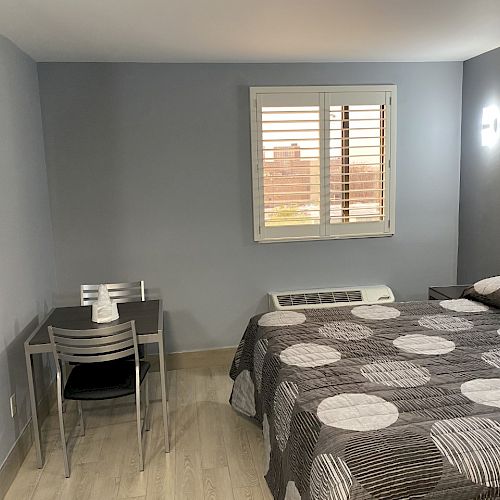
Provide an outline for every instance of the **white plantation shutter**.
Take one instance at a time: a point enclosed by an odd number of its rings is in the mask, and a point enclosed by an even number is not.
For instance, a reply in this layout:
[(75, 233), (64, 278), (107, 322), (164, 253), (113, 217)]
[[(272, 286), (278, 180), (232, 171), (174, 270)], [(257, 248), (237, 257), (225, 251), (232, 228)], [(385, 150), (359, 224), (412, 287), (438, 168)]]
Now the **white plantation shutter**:
[(272, 241), (392, 235), (394, 231), (394, 166), (395, 136), (393, 128), (395, 121), (395, 86), (313, 87), (251, 88), (254, 213), (254, 235), (256, 241)]
[(327, 234), (333, 236), (383, 234), (389, 231), (389, 216), (390, 184), (387, 180), (390, 145), (390, 116), (388, 112), (389, 96), (384, 92), (339, 92), (325, 94), (325, 111), (328, 116), (327, 138), (329, 179)]
[(258, 160), (259, 204), (261, 232), (268, 238), (295, 237), (319, 237), (321, 226), (321, 153), (320, 144), (321, 120), (320, 97), (318, 93), (289, 93), (285, 94), (262, 94), (257, 97), (257, 108), (259, 117), (257, 150)]

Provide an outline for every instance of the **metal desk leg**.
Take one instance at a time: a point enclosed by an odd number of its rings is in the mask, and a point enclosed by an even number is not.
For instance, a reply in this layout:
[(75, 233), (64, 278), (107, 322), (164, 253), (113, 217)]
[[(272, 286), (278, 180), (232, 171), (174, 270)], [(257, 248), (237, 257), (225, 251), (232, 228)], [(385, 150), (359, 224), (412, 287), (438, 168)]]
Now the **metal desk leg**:
[(29, 390), (31, 410), (33, 429), (33, 433), (36, 452), (37, 460), (37, 467), (42, 469), (43, 465), (43, 461), (41, 445), (40, 438), (40, 432), (38, 420), (37, 409), (37, 405), (35, 393), (33, 374), (33, 359), (31, 354), (25, 351), (27, 370), (28, 386)]
[(167, 407), (167, 390), (165, 354), (164, 348), (163, 333), (158, 333), (159, 339), (158, 338), (159, 351), (160, 373), (161, 396), (162, 400), (162, 408), (164, 429), (165, 451), (167, 454), (170, 450), (169, 437), (168, 412)]

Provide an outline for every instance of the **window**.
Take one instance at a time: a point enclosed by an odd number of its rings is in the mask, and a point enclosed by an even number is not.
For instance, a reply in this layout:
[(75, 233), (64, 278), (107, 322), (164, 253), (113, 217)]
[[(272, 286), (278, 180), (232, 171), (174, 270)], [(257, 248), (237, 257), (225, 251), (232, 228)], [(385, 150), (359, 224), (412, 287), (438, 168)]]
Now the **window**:
[(388, 236), (394, 234), (396, 85), (378, 86), (320, 87), (268, 87), (250, 88), (253, 172), (254, 240), (264, 242), (293, 240)]

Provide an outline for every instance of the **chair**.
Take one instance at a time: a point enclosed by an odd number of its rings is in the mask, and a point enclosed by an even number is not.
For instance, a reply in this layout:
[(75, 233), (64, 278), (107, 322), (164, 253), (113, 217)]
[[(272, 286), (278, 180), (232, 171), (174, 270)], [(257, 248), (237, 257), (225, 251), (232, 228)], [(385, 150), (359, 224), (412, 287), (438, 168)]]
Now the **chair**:
[[(80, 430), (82, 436), (85, 432), (82, 405), (81, 401), (111, 399), (135, 394), (138, 444), (139, 452), (139, 470), (144, 471), (142, 439), (144, 426), (145, 430), (149, 430), (149, 389), (148, 372), (151, 364), (139, 359), (137, 337), (134, 320), (123, 324), (85, 330), (69, 330), (49, 326), (48, 328), (57, 374), (57, 393), (58, 411), (65, 472), (66, 477), (71, 476), (68, 458), (63, 415), (62, 398), (77, 401), (80, 420)], [(76, 363), (65, 384), (62, 380), (61, 364), (67, 362)], [(145, 382), (145, 398), (144, 419), (141, 418), (141, 394), (142, 382)]]
[[(123, 303), (130, 302), (145, 301), (145, 285), (143, 280), (135, 282), (106, 284), (111, 300), (116, 303)], [(99, 284), (82, 284), (80, 287), (80, 300), (81, 306), (87, 306), (97, 301)], [(145, 350), (143, 345), (139, 345), (139, 357), (142, 359), (145, 355)], [(63, 363), (63, 381), (66, 381), (66, 367)]]
[[(111, 299), (116, 303), (120, 303), (140, 301), (145, 301), (145, 292), (144, 281), (138, 281), (138, 282), (106, 284)], [(84, 284), (80, 286), (80, 291), (81, 305), (84, 306), (89, 305), (97, 301), (99, 285), (92, 285)]]

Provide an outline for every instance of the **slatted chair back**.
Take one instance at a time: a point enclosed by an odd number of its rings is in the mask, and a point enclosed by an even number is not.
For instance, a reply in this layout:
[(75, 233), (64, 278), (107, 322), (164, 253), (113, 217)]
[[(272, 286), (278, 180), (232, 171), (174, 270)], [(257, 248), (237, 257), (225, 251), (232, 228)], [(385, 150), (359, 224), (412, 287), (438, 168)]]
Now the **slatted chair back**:
[[(116, 303), (134, 302), (141, 301), (145, 301), (145, 289), (144, 280), (140, 281), (127, 283), (114, 283), (106, 284), (111, 300)], [(89, 305), (97, 301), (99, 284), (84, 284), (80, 286), (80, 291), (81, 305), (84, 306)]]
[(136, 368), (139, 366), (139, 357), (137, 337), (134, 320), (126, 323), (106, 327), (84, 330), (73, 330), (58, 328), (49, 325), (48, 329), (53, 353), (58, 371), (60, 362), (81, 363), (94, 363), (121, 359), (133, 355), (135, 359)]

